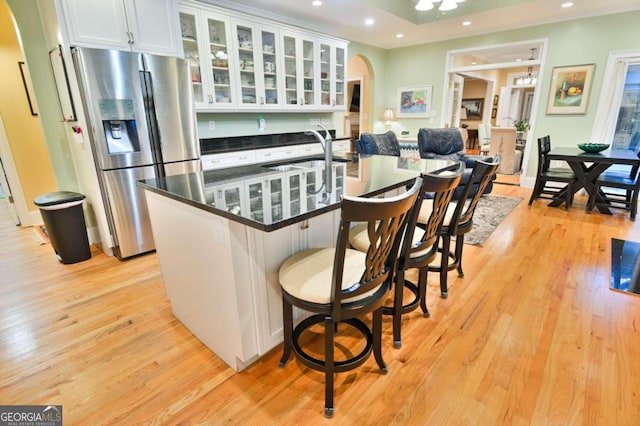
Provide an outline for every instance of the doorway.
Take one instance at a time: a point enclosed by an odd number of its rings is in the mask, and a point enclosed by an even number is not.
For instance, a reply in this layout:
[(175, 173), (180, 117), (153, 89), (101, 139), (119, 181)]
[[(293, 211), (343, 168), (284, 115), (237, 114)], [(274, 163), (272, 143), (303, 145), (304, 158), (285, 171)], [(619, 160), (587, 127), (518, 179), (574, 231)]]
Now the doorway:
[[(491, 92), (485, 95), (483, 101), (482, 123), (487, 125), (510, 126), (524, 114), (528, 114), (528, 122), (532, 129), (535, 125), (536, 114), (541, 95), (539, 70), (544, 69), (544, 58), (546, 54), (548, 39), (538, 39), (512, 43), (455, 50), (447, 52), (446, 75), (448, 88), (457, 74), (495, 82)], [(533, 132), (529, 131), (520, 145), (522, 151), (521, 170), (527, 167), (532, 150), (531, 140)], [(443, 100), (443, 119), (452, 117), (454, 104), (448, 95)], [(536, 78), (527, 81), (532, 93), (528, 96), (518, 82), (519, 77), (530, 74)], [(517, 104), (513, 104), (512, 96), (513, 90), (517, 90), (519, 94)], [(517, 180), (522, 184), (526, 176), (521, 173)]]

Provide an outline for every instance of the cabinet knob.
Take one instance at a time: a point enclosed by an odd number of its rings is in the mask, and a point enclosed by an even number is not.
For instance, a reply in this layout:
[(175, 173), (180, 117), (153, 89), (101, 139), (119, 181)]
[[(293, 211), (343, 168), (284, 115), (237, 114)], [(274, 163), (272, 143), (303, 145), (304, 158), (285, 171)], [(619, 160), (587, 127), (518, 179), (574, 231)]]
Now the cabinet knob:
[(134, 39), (133, 34), (132, 32), (127, 32), (128, 38), (129, 38), (129, 42), (127, 42), (131, 45), (135, 44), (134, 43)]

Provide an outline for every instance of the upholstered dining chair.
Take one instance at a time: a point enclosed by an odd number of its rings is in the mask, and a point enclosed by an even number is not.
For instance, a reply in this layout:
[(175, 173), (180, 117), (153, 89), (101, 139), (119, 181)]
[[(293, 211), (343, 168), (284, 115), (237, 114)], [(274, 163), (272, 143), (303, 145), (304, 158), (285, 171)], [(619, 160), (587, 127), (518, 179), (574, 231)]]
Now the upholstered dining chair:
[(490, 156), (500, 155), (501, 161), (501, 165), (497, 172), (501, 174), (506, 174), (511, 175), (520, 171), (522, 159), (522, 151), (516, 149), (516, 127), (491, 127), (490, 148), (488, 154)]
[[(640, 172), (638, 166), (634, 166), (629, 169), (621, 171), (605, 171), (596, 179), (595, 184), (597, 189), (602, 195), (609, 208), (616, 208), (626, 210), (630, 212), (630, 219), (635, 221), (638, 203), (638, 193), (640, 190)], [(595, 206), (596, 198), (590, 195), (587, 205), (587, 212), (592, 211)], [(624, 190), (623, 194), (611, 190), (612, 188)]]
[[(392, 306), (383, 307), (383, 314), (392, 315), (394, 348), (401, 348), (401, 332), (402, 316), (414, 310), (420, 305), (425, 317), (430, 316), (426, 303), (427, 275), (429, 265), (437, 255), (439, 237), (443, 221), (449, 204), (465, 170), (465, 162), (459, 162), (456, 170), (448, 168), (421, 176), (423, 182), (416, 203), (409, 216), (407, 227), (400, 248), (398, 266), (394, 285)], [(349, 240), (353, 248), (364, 252), (368, 249), (367, 224), (360, 224), (351, 228)], [(416, 225), (423, 198), (426, 193), (432, 194), (431, 202), (432, 210), (424, 226), (419, 229)], [(411, 269), (418, 269), (418, 285), (405, 279), (405, 272)], [(405, 303), (403, 296), (405, 288), (413, 294), (410, 302)]]
[(358, 153), (363, 154), (397, 156), (401, 156), (401, 148), (396, 135), (392, 130), (382, 134), (362, 133), (356, 143), (356, 149)]
[[(551, 149), (551, 140), (549, 134), (537, 139), (538, 149), (538, 162), (535, 185), (528, 203), (529, 207), (537, 198), (548, 199), (554, 199), (561, 195), (564, 190), (565, 202), (565, 210), (568, 210), (572, 203), (573, 199), (573, 195), (572, 184), (575, 180), (575, 175), (570, 169), (562, 168), (551, 168), (550, 161), (547, 156)], [(565, 184), (560, 187), (548, 184), (553, 183)]]
[[(423, 180), (418, 178), (410, 190), (399, 196), (381, 199), (358, 198), (345, 196), (341, 202), (341, 216), (336, 247), (307, 249), (299, 252), (286, 259), (279, 269), (279, 277), (283, 299), (284, 347), (279, 366), (284, 367), (292, 352), (307, 367), (324, 372), (325, 378), (325, 416), (332, 417), (334, 412), (334, 374), (354, 369), (364, 363), (372, 352), (381, 371), (386, 374), (386, 367), (382, 355), (382, 307), (391, 287), (395, 272), (398, 251), (409, 213), (415, 203)], [(339, 360), (335, 357), (336, 348), (334, 335), (340, 331), (339, 325), (348, 324), (362, 334), (366, 342), (363, 349), (357, 354), (347, 359)], [(324, 359), (319, 359), (304, 349), (299, 338), (312, 325), (324, 323)], [(349, 232), (352, 223), (367, 222), (368, 250), (363, 252), (349, 248)], [(293, 306), (314, 314), (300, 322), (294, 327), (293, 317)], [(371, 329), (358, 317), (371, 312), (373, 319)]]
[[(464, 235), (473, 229), (473, 218), (476, 208), (484, 189), (495, 175), (500, 163), (499, 156), (494, 158), (492, 162), (476, 161), (472, 171), (471, 178), (464, 184), (463, 196), (451, 202), (448, 208), (443, 222), (441, 231), (440, 264), (429, 264), (428, 271), (439, 272), (441, 294), (441, 298), (448, 298), (447, 271), (457, 269), (459, 277), (464, 277), (462, 265), (464, 240)], [(422, 203), (418, 219), (418, 225), (427, 224), (436, 205), (431, 200), (425, 199)], [(455, 244), (453, 252), (451, 248), (451, 240), (455, 236)], [(473, 189), (476, 185), (478, 190)]]

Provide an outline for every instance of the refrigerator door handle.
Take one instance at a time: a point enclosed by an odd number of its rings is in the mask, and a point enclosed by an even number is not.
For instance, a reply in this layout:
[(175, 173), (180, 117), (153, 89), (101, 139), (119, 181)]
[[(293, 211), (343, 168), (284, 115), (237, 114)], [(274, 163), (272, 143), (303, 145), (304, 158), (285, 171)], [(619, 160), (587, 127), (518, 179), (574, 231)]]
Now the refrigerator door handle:
[[(151, 147), (153, 158), (155, 164), (162, 164), (163, 162), (161, 146), (161, 138), (156, 115), (154, 98), (153, 93), (153, 83), (151, 73), (148, 71), (139, 71), (142, 93), (144, 107), (148, 125), (149, 136), (151, 143)], [(163, 167), (158, 167), (159, 176), (164, 176)]]

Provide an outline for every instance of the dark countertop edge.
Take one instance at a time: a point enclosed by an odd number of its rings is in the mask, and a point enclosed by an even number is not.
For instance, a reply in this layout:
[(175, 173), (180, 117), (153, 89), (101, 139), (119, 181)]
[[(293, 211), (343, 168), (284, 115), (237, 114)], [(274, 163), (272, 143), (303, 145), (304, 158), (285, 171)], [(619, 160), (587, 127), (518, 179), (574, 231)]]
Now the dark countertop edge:
[[(140, 181), (135, 184), (143, 189), (147, 190), (174, 200), (211, 213), (265, 232), (270, 232), (287, 227), (311, 218), (339, 209), (342, 203), (338, 202), (310, 212), (303, 213), (295, 217), (287, 219), (271, 224), (261, 224), (250, 219), (221, 210), (209, 205), (193, 201), (193, 200), (179, 196), (171, 192), (152, 186)], [(401, 188), (413, 182), (416, 178), (409, 178), (406, 182), (402, 182), (371, 192), (359, 195), (359, 197), (370, 197), (382, 194), (386, 192), (397, 188)]]

